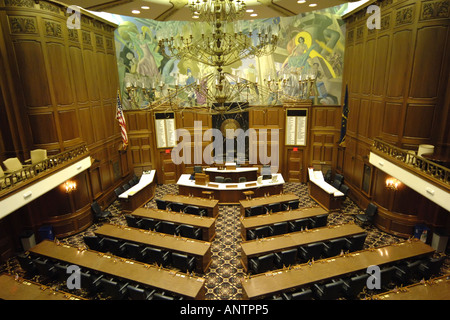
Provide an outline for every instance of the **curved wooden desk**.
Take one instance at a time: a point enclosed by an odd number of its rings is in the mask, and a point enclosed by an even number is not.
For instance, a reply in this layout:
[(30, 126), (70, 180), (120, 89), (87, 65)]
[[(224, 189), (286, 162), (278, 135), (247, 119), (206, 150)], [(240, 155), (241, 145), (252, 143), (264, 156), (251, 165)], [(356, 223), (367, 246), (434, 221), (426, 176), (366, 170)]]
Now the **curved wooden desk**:
[(278, 180), (273, 183), (271, 179), (263, 180), (260, 184), (256, 181), (250, 181), (243, 183), (217, 183), (211, 182), (205, 185), (196, 184), (194, 180), (189, 180), (190, 174), (182, 174), (177, 183), (179, 190), (179, 194), (186, 195), (192, 194), (197, 197), (204, 197), (202, 191), (211, 191), (213, 198), (219, 200), (219, 204), (239, 204), (239, 201), (245, 199), (244, 191), (253, 191), (255, 197), (260, 197), (267, 193), (271, 195), (278, 194), (283, 191), (284, 180), (281, 174), (274, 174)]
[(216, 167), (212, 167), (204, 169), (204, 174), (205, 172), (209, 177), (211, 182), (215, 181), (215, 176), (222, 176), (225, 178), (231, 178), (233, 183), (238, 183), (240, 177), (245, 177), (247, 181), (256, 181), (258, 176), (258, 167), (238, 167), (234, 169), (220, 169)]

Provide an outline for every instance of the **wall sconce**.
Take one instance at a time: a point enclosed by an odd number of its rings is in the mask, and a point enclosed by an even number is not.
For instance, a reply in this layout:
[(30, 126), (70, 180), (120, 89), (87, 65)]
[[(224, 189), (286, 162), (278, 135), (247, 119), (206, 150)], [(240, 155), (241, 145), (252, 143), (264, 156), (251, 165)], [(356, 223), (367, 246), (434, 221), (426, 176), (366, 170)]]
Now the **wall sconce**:
[(72, 181), (66, 181), (64, 184), (64, 186), (66, 193), (69, 193), (75, 190), (76, 190), (77, 186), (76, 182)]
[(386, 179), (386, 187), (389, 189), (394, 190), (398, 190), (398, 188), (401, 183), (400, 181), (394, 178), (390, 178)]

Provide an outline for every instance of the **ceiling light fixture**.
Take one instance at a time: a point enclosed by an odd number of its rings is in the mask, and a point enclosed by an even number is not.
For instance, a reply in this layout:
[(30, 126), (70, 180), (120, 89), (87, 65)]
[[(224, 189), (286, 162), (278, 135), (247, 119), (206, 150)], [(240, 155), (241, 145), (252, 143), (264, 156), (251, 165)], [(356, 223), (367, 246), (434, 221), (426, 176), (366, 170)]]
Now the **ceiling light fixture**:
[(315, 7), (318, 5), (316, 3), (313, 3), (309, 4), (309, 7)]
[(297, 3), (302, 4), (306, 2), (306, 0), (298, 0)]
[(148, 6), (141, 6), (141, 9), (147, 10), (151, 8)]
[(138, 10), (132, 10), (132, 13), (135, 14), (140, 14), (140, 11)]

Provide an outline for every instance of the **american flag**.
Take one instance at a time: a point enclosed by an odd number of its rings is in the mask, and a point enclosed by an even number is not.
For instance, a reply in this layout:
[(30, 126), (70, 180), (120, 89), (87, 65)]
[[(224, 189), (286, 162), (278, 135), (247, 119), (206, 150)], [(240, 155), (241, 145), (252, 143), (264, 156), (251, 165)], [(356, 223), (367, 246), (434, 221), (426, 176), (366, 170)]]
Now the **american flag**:
[(120, 98), (120, 92), (118, 92), (117, 97), (117, 103), (116, 118), (118, 121), (121, 128), (121, 132), (123, 144), (123, 149), (126, 150), (128, 145), (128, 140), (126, 126), (125, 118), (123, 112), (123, 110)]

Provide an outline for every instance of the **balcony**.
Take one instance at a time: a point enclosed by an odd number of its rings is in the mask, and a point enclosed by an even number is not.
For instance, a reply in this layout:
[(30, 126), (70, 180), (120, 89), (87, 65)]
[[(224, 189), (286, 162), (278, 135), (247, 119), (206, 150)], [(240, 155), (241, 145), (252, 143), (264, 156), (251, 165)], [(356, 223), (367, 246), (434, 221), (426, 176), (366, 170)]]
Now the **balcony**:
[(369, 162), (378, 169), (397, 179), (407, 186), (431, 201), (450, 212), (450, 169), (417, 155), (409, 150), (401, 149), (376, 138), (370, 153)]
[(91, 166), (91, 158), (86, 144), (75, 148), (47, 158), (41, 162), (31, 165), (26, 165), (20, 170), (7, 174), (0, 178), (0, 220), (6, 216), (40, 197), (46, 193), (64, 183), (68, 180), (86, 170)]

